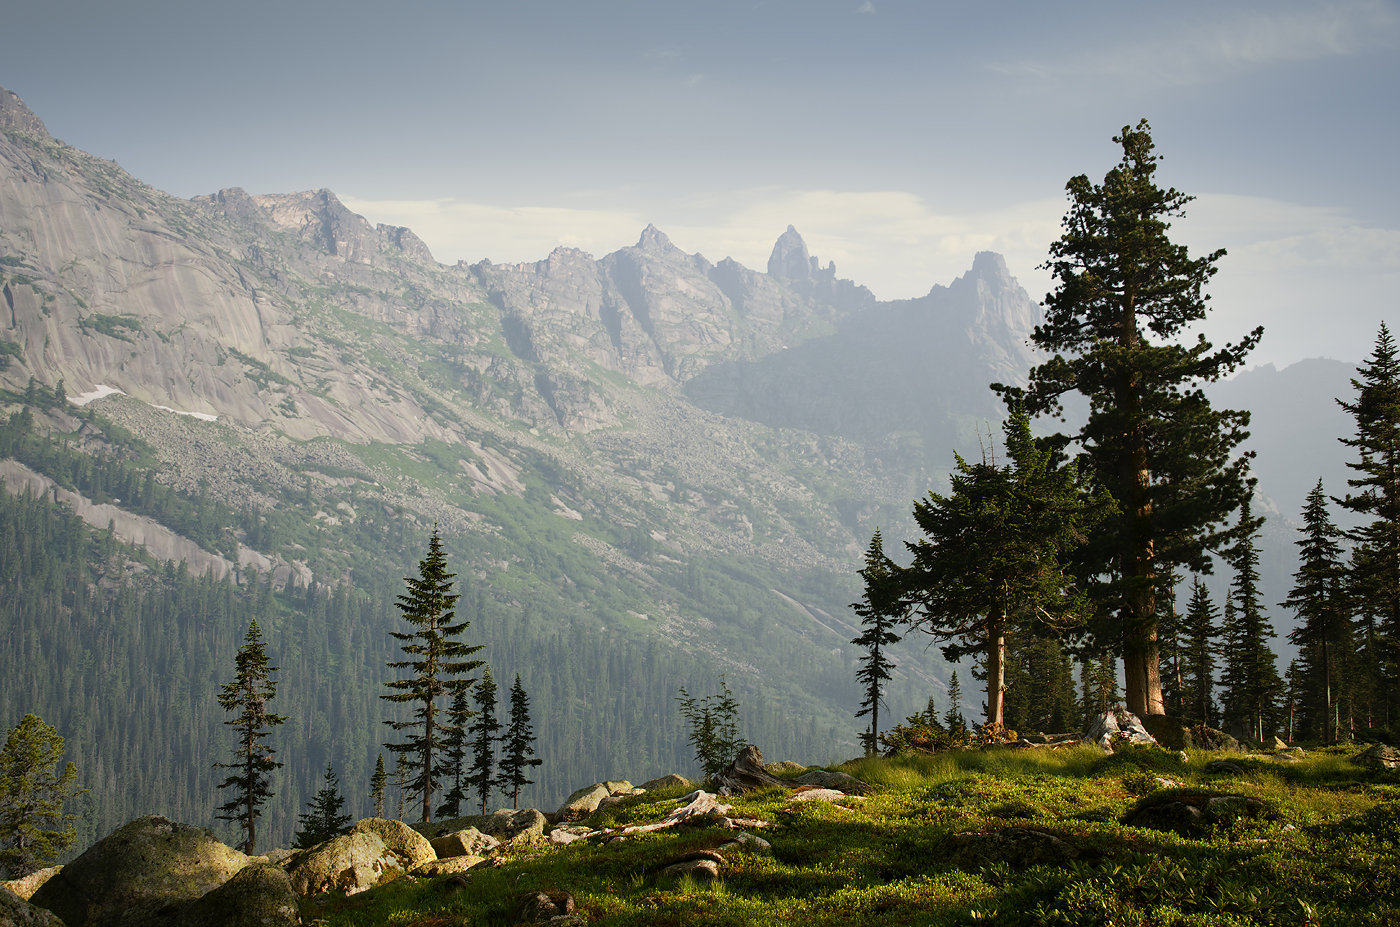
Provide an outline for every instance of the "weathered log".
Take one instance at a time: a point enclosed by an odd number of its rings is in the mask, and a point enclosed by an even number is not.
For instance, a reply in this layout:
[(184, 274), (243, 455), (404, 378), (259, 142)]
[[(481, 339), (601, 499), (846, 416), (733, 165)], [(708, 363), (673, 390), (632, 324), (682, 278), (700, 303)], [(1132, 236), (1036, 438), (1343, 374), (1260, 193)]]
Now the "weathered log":
[(716, 775), (715, 782), (720, 786), (728, 788), (732, 792), (742, 792), (748, 790), (775, 786), (787, 788), (790, 784), (768, 772), (764, 767), (762, 753), (754, 744), (745, 747), (728, 767)]

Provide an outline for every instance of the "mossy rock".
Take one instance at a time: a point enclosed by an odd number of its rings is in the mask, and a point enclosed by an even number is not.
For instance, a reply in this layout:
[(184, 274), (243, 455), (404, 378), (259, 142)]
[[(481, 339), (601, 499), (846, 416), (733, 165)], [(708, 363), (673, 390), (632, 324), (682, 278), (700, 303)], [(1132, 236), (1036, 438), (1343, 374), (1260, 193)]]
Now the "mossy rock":
[(285, 871), (272, 864), (254, 864), (245, 868), (223, 885), (206, 894), (182, 910), (177, 921), (177, 927), (289, 927), (299, 925), (298, 898)]

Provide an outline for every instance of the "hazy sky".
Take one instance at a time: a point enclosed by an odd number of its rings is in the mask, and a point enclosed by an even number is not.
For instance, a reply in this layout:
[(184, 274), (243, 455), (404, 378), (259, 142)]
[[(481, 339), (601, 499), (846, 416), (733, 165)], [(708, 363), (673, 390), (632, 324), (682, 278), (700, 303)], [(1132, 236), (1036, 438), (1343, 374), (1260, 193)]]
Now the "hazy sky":
[(328, 187), (369, 220), (412, 226), (442, 262), (538, 260), (560, 243), (601, 255), (629, 243), (652, 221), (683, 249), (764, 269), (774, 239), (793, 222), (816, 254), (885, 299), (917, 295), (966, 271), (976, 250), (998, 250), (1037, 300), (1050, 285), (1039, 265), (1064, 213), (1064, 181), (1081, 172), (1100, 180), (1119, 155), (1110, 139), (1124, 125), (1148, 117), (1162, 154), (1161, 182), (1198, 196), (1176, 234), (1195, 250), (1228, 248), (1214, 285), (1212, 337), (1233, 337), (1258, 323), (1268, 330), (1256, 360), (1283, 363), (1318, 354), (1354, 360), (1369, 352), (1380, 319), (1400, 325), (1400, 2), (1028, 2), (900, 0), (712, 0), (708, 2), (385, 2), (294, 0), (225, 2), (10, 2), (0, 84), (18, 93), (60, 139), (117, 162), (141, 179), (183, 197), (238, 185), (256, 194)]

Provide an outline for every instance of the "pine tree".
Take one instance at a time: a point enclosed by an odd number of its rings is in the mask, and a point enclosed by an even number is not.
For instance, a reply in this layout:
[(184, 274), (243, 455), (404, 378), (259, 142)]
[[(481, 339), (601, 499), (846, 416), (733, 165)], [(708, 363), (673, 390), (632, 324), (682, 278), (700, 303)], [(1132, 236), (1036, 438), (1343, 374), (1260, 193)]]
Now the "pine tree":
[(1009, 465), (1000, 467), (986, 461), (975, 465), (958, 456), (949, 497), (933, 493), (915, 503), (914, 516), (925, 537), (908, 545), (914, 556), (912, 565), (891, 574), (899, 596), (913, 605), (912, 624), (939, 639), (951, 641), (941, 649), (946, 659), (953, 662), (972, 652), (983, 652), (987, 695), (986, 722), (992, 730), (1004, 729), (1005, 653), (1007, 633), (1018, 627), (1028, 632), (1060, 633), (1085, 621), (1089, 603), (1065, 568), (1065, 560), (1109, 510), (1111, 502), (1101, 495), (1091, 500), (1081, 495), (1075, 463), (1054, 466), (1051, 453), (1032, 438), (1025, 408), (1015, 405), (1003, 428)]
[(1276, 635), (1259, 602), (1258, 554), (1255, 542), (1258, 520), (1251, 518), (1247, 505), (1241, 509), (1240, 524), (1252, 526), (1232, 554), (1236, 574), (1231, 593), (1233, 609), (1228, 609), (1225, 625), (1225, 663), (1222, 676), (1224, 716), (1228, 722), (1244, 726), (1252, 740), (1262, 743), (1265, 733), (1273, 730), (1283, 686), (1276, 665), (1276, 656), (1267, 642)]
[(63, 758), (65, 740), (37, 715), (27, 714), (7, 735), (0, 757), (0, 872), (8, 871), (8, 878), (17, 879), (43, 868), (74, 842), (76, 814), (63, 811), (64, 804), (87, 790), (76, 787), (76, 765), (70, 761), (57, 775), (54, 770)]
[(224, 722), (237, 732), (234, 762), (214, 764), (219, 768), (235, 770), (217, 787), (234, 790), (232, 798), (218, 808), (217, 819), (238, 822), (245, 837), (237, 848), (250, 855), (255, 855), (256, 819), (261, 815), (261, 807), (272, 796), (270, 773), (283, 764), (273, 760), (274, 751), (262, 742), (270, 736), (270, 728), (283, 724), (286, 717), (267, 712), (267, 704), (275, 697), (277, 683), (269, 676), (279, 668), (270, 665), (257, 620), (250, 621), (243, 646), (235, 657), (236, 680), (221, 687), (217, 702), (226, 711), (238, 711), (237, 717)]
[(410, 793), (422, 799), (422, 822), (431, 821), (433, 791), (439, 781), (452, 772), (445, 751), (445, 740), (457, 725), (440, 716), (444, 713), (436, 700), (470, 688), (473, 681), (465, 675), (483, 665), (483, 661), (465, 659), (482, 648), (467, 645), (456, 639), (470, 624), (466, 620), (454, 623), (457, 594), (452, 592), (454, 574), (448, 573), (438, 531), (435, 525), (427, 555), (419, 564), (419, 576), (406, 578), (407, 593), (397, 597), (396, 606), (415, 630), (411, 632), (391, 632), (408, 658), (387, 664), (392, 668), (410, 670), (411, 676), (385, 684), (394, 692), (380, 697), (393, 703), (414, 705), (412, 721), (386, 721), (395, 731), (414, 730), (405, 742), (385, 745), (402, 760)]
[[(1077, 391), (1089, 398), (1090, 412), (1075, 439), (1092, 464), (1086, 472), (1117, 501), (1120, 515), (1103, 526), (1079, 554), (1079, 571), (1102, 608), (1091, 629), (1100, 646), (1122, 647), (1129, 710), (1140, 716), (1163, 714), (1156, 599), (1162, 575), (1180, 565), (1199, 573), (1210, 571), (1209, 551), (1218, 550), (1238, 537), (1228, 518), (1250, 495), (1246, 456), (1233, 456), (1245, 436), (1249, 413), (1213, 410), (1199, 386), (1236, 370), (1262, 335), (1262, 328), (1217, 351), (1203, 337), (1191, 344), (1183, 335), (1206, 316), (1208, 299), (1202, 292), (1224, 250), (1195, 259), (1168, 238), (1169, 218), (1180, 216), (1192, 197), (1154, 183), (1158, 160), (1146, 120), (1113, 139), (1123, 148), (1123, 159), (1098, 186), (1081, 174), (1067, 183), (1071, 205), (1046, 265), (1059, 284), (1045, 299), (1045, 321), (1034, 329), (1032, 342), (1055, 356), (1031, 371), (1025, 397), (1032, 414), (1060, 414), (1064, 394)], [(1022, 391), (996, 384), (994, 388), (1015, 402)]]
[(388, 780), (388, 776), (385, 770), (383, 753), (379, 752), (375, 770), (370, 779), (370, 797), (374, 804), (376, 817), (382, 818), (384, 813), (385, 790)]
[(1182, 714), (1209, 726), (1214, 721), (1214, 691), (1217, 647), (1215, 643), (1221, 632), (1220, 626), (1216, 623), (1219, 613), (1205, 585), (1197, 575), (1193, 580), (1191, 597), (1184, 620), (1183, 642), (1184, 654), (1184, 665), (1182, 699)]
[(956, 670), (951, 674), (948, 689), (949, 706), (944, 716), (944, 726), (951, 732), (961, 732), (967, 729), (965, 719), (961, 712), (961, 702), (962, 698), (958, 676)]
[[(299, 829), (295, 835), (294, 848), (307, 849), (348, 832), (353, 815), (339, 813), (346, 801), (338, 790), (338, 779), (328, 761), (324, 776), (322, 788), (308, 805), (308, 810), (298, 817)], [(380, 769), (382, 773), (382, 755)]]
[(475, 685), (474, 694), (476, 712), (467, 731), (467, 738), (471, 745), (472, 764), (469, 773), (465, 778), (468, 794), (475, 792), (480, 804), (480, 814), (486, 814), (489, 796), (496, 784), (496, 746), (500, 738), (501, 724), (497, 717), (497, 687), (488, 667), (484, 668), (481, 680)]
[(1347, 578), (1340, 545), (1341, 531), (1335, 527), (1328, 512), (1323, 484), (1320, 479), (1307, 498), (1303, 512), (1302, 538), (1295, 543), (1300, 549), (1300, 566), (1294, 574), (1295, 584), (1283, 606), (1294, 611), (1299, 623), (1289, 635), (1289, 641), (1299, 647), (1303, 663), (1297, 672), (1304, 730), (1317, 732), (1325, 743), (1334, 743), (1338, 737), (1339, 707), (1336, 681), (1344, 676), (1354, 649), (1351, 624), (1344, 586)]
[(466, 783), (464, 775), (464, 761), (467, 755), (467, 723), (474, 713), (470, 708), (466, 690), (454, 693), (447, 715), (453, 728), (444, 739), (444, 750), (452, 777), (452, 786), (447, 791), (437, 812), (440, 819), (449, 819), (462, 816), (461, 807), (467, 798)]
[(1356, 421), (1356, 436), (1341, 442), (1359, 453), (1360, 461), (1347, 463), (1358, 475), (1347, 484), (1357, 491), (1337, 501), (1347, 509), (1371, 519), (1350, 534), (1355, 543), (1349, 587), (1361, 617), (1361, 652), (1357, 668), (1370, 671), (1362, 686), (1376, 695), (1369, 722), (1373, 726), (1391, 726), (1400, 714), (1400, 616), (1400, 358), (1387, 326), (1382, 322), (1372, 356), (1358, 370), (1358, 378), (1351, 381), (1358, 394), (1353, 402), (1338, 402)]
[(857, 683), (863, 687), (864, 698), (855, 717), (870, 716), (870, 728), (859, 736), (868, 757), (878, 752), (879, 710), (884, 697), (884, 685), (890, 678), (894, 664), (885, 653), (885, 648), (900, 640), (900, 636), (889, 629), (904, 619), (909, 609), (892, 579), (897, 574), (897, 568), (883, 552), (881, 532), (876, 530), (867, 551), (865, 566), (860, 572), (865, 582), (865, 591), (861, 602), (853, 604), (852, 608), (861, 619), (863, 634), (850, 642), (865, 649), (856, 674)]
[(501, 764), (500, 787), (504, 796), (510, 797), (513, 808), (518, 808), (520, 788), (534, 783), (526, 777), (528, 769), (542, 765), (542, 760), (534, 757), (534, 746), (535, 736), (531, 722), (529, 698), (522, 685), (520, 677), (517, 672), (510, 694), (510, 720), (504, 736), (504, 754)]

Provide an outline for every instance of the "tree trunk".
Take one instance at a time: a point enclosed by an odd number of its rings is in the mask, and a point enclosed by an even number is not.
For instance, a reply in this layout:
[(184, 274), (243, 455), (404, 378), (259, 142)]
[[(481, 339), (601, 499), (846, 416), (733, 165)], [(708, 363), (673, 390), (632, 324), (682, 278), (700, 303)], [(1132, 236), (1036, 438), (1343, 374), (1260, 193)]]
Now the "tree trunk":
[(986, 673), (987, 677), (987, 724), (998, 729), (1003, 726), (1005, 677), (1005, 617), (988, 628)]

